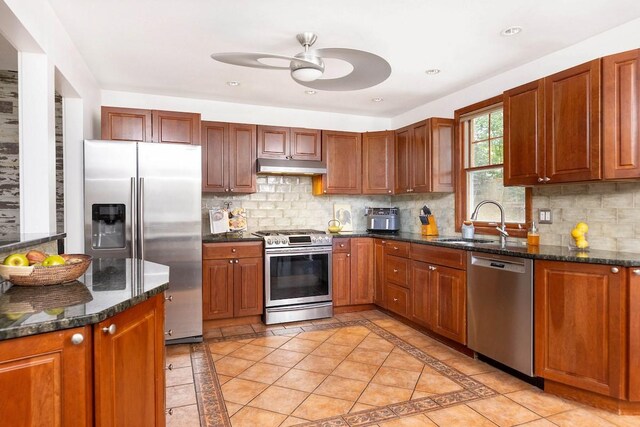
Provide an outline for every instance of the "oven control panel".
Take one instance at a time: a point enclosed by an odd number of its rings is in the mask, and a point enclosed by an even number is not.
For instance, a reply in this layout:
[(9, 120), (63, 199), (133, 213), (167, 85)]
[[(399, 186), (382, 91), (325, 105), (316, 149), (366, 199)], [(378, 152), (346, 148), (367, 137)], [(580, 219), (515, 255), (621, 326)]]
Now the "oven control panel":
[(328, 235), (302, 235), (298, 236), (271, 236), (265, 237), (265, 248), (284, 247), (294, 247), (317, 246), (328, 246), (332, 245), (332, 236)]

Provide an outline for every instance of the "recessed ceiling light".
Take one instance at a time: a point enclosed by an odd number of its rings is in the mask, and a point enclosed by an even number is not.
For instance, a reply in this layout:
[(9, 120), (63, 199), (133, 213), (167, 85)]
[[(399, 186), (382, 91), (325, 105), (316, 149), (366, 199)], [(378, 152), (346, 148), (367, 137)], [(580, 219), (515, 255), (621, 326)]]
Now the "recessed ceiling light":
[(442, 71), (439, 69), (435, 69), (435, 68), (433, 69), (428, 69), (424, 72), (428, 75), (435, 75), (440, 73)]
[(518, 26), (511, 26), (513, 27), (509, 27), (501, 31), (501, 35), (506, 36), (511, 36), (519, 34), (522, 30), (522, 27)]
[(226, 85), (233, 87), (239, 86), (241, 84), (237, 81), (229, 81), (225, 83), (228, 84)]
[(314, 95), (318, 92), (315, 90), (305, 90), (305, 94), (310, 95)]
[(384, 99), (380, 97), (379, 97), (372, 98), (372, 101), (375, 102), (380, 102), (384, 101)]

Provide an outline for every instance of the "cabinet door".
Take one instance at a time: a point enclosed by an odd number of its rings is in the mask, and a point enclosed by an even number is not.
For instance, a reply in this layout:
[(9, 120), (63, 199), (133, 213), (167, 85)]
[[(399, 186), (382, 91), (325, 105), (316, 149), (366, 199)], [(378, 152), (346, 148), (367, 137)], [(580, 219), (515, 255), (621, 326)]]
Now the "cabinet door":
[(323, 158), (326, 162), (328, 172), (320, 177), (315, 177), (314, 194), (361, 194), (362, 186), (361, 155), (361, 137), (360, 133), (329, 131), (322, 131), (322, 144)]
[(101, 138), (104, 140), (145, 141), (152, 141), (152, 117), (151, 110), (145, 110), (124, 108), (112, 107), (102, 107), (101, 112)]
[(243, 258), (234, 260), (234, 296), (233, 313), (235, 317), (254, 315), (261, 315), (263, 312), (263, 294), (264, 290), (263, 267), (263, 258)]
[(322, 145), (321, 132), (320, 130), (297, 128), (291, 128), (290, 133), (291, 137), (290, 142), (290, 154), (293, 159), (298, 160), (311, 160), (318, 161), (322, 160)]
[(205, 260), (203, 263), (203, 316), (205, 320), (210, 320), (224, 318), (231, 318), (234, 314), (234, 259), (221, 259), (217, 260)]
[(431, 318), (430, 313), (430, 275), (429, 264), (422, 262), (412, 261), (411, 266), (411, 316), (411, 320), (416, 322), (425, 326), (429, 326)]
[(466, 344), (466, 271), (454, 269), (437, 265), (430, 265), (430, 303), (431, 317), (430, 326), (433, 331), (439, 334), (462, 344)]
[(412, 164), (411, 168), (410, 185), (411, 192), (423, 193), (431, 191), (431, 152), (429, 144), (430, 136), (430, 129), (427, 121), (423, 121), (412, 126), (411, 156), (410, 160)]
[[(2, 408), (2, 426), (92, 426), (92, 387), (91, 366), (92, 344), (91, 327), (83, 327), (8, 340), (0, 342), (0, 408)], [(70, 341), (73, 334), (80, 334), (85, 338), (82, 343), (75, 345)]]
[(394, 170), (395, 178), (395, 183), (394, 194), (401, 194), (409, 192), (410, 188), (411, 164), (411, 127), (406, 127), (395, 131), (395, 150), (394, 154), (395, 160), (395, 166)]
[(394, 186), (394, 134), (390, 131), (383, 132), (370, 132), (364, 133), (362, 143), (363, 147), (362, 152), (362, 194), (392, 194)]
[(256, 126), (243, 124), (229, 124), (229, 191), (237, 193), (255, 193), (257, 188), (256, 181)]
[[(141, 303), (94, 326), (95, 426), (107, 426), (141, 425), (161, 427), (165, 425), (164, 338), (164, 294), (159, 294), (151, 299)], [(113, 325), (114, 329), (113, 333), (106, 331)]]
[(603, 151), (604, 175), (605, 179), (636, 178), (640, 177), (640, 49), (609, 56), (603, 58)]
[(210, 122), (202, 122), (202, 172), (203, 176), (202, 181), (203, 191), (208, 192), (224, 192), (229, 190), (229, 156), (228, 133), (228, 124), (224, 123)]
[(350, 295), (351, 291), (351, 258), (349, 253), (344, 253), (341, 252), (332, 254), (332, 284), (333, 304), (335, 307), (349, 305), (351, 299)]
[(535, 373), (543, 378), (601, 394), (619, 398), (625, 398), (626, 345), (625, 341), (626, 319), (626, 294), (625, 269), (619, 267), (619, 273), (613, 273), (611, 266), (590, 264), (535, 261)]
[(545, 170), (544, 161), (545, 156), (544, 147), (544, 80), (541, 79), (504, 92), (503, 99), (504, 125), (504, 186), (512, 186), (533, 185), (543, 182)]
[(385, 247), (386, 241), (379, 239), (375, 239), (374, 244), (374, 263), (375, 267), (374, 286), (375, 291), (374, 294), (374, 303), (379, 306), (386, 308), (385, 304), (386, 302), (384, 296), (384, 270)]
[(629, 338), (629, 400), (634, 401), (640, 401), (640, 308), (640, 268), (630, 269), (629, 284), (630, 301), (629, 306), (629, 319), (630, 319), (628, 332)]
[(199, 113), (189, 113), (165, 111), (158, 111), (154, 110), (152, 113), (152, 136), (153, 142), (166, 143), (176, 143), (200, 145), (200, 131), (201, 121)]
[(290, 143), (290, 129), (285, 127), (265, 126), (257, 126), (257, 158), (267, 158), (284, 159), (290, 155), (289, 149)]
[(372, 304), (374, 300), (374, 245), (372, 239), (366, 237), (364, 238), (351, 238), (351, 281), (350, 300), (351, 304)]
[(410, 290), (406, 288), (397, 286), (390, 283), (386, 283), (385, 288), (386, 308), (406, 318), (406, 317), (410, 316)]
[(453, 119), (434, 118), (429, 119), (431, 157), (431, 184), (430, 191), (437, 192), (453, 192), (453, 133), (454, 123)]
[(599, 59), (569, 69), (545, 78), (545, 140), (546, 176), (550, 183), (583, 181), (601, 179), (600, 103), (601, 95), (600, 85), (601, 63)]

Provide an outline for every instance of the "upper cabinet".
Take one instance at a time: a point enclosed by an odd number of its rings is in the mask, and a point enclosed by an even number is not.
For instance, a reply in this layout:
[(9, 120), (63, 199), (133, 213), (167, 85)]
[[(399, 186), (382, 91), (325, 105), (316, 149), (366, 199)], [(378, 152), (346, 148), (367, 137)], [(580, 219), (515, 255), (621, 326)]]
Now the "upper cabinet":
[(258, 147), (257, 158), (263, 158), (282, 159), (305, 160), (313, 160), (320, 161), (322, 157), (321, 144), (321, 131), (312, 129), (292, 128), (268, 126), (258, 126)]
[(256, 125), (233, 124), (214, 122), (202, 122), (202, 176), (203, 191), (207, 192), (236, 193), (251, 193), (256, 192)]
[(394, 135), (393, 131), (384, 131), (382, 132), (368, 132), (362, 134), (362, 194), (392, 194), (394, 186)]
[(601, 117), (601, 60), (597, 59), (505, 92), (504, 97), (504, 112), (505, 128), (504, 137), (505, 155), (504, 159), (505, 173), (504, 179), (505, 185), (533, 185), (547, 183), (563, 183), (598, 180), (602, 178), (600, 129)]
[(602, 66), (603, 80), (603, 139), (604, 179), (640, 178), (640, 48), (603, 58)]
[(327, 166), (327, 173), (322, 175), (313, 177), (313, 194), (361, 194), (362, 190), (362, 169), (361, 165), (362, 147), (362, 138), (360, 133), (333, 131), (322, 131), (322, 157)]
[(419, 192), (417, 193), (434, 192), (453, 192), (453, 159), (452, 152), (453, 130), (453, 119), (432, 118), (400, 129), (395, 132), (395, 181), (394, 192), (397, 194)]
[(113, 107), (102, 107), (101, 129), (102, 133), (102, 139), (109, 140), (126, 140), (167, 143), (200, 144), (200, 113), (188, 113), (153, 110), (147, 110)]

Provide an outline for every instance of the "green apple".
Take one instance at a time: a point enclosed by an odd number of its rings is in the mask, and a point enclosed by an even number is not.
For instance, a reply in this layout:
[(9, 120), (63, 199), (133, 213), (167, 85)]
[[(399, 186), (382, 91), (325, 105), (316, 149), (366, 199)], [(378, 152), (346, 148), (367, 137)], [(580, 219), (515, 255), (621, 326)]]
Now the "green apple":
[(45, 309), (44, 312), (49, 315), (56, 316), (57, 316), (64, 312), (64, 308), (55, 308), (51, 309)]
[(47, 267), (60, 265), (64, 265), (65, 264), (65, 260), (59, 255), (51, 255), (43, 260), (42, 262), (42, 266)]
[(12, 254), (6, 257), (3, 263), (4, 265), (13, 266), (29, 266), (29, 261), (25, 255), (23, 254), (19, 254), (15, 253), (17, 254)]

